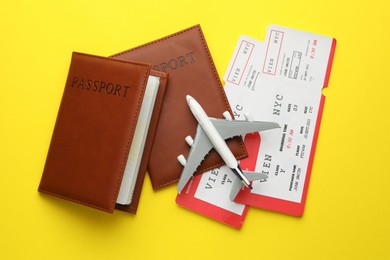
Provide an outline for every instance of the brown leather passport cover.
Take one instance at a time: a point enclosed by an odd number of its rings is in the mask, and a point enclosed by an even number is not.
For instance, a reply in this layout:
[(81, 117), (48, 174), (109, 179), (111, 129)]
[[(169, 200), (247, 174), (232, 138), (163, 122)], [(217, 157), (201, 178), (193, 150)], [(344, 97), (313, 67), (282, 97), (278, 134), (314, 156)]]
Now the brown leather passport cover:
[[(139, 61), (153, 64), (153, 69), (169, 73), (168, 85), (162, 108), (158, 126), (148, 165), (148, 170), (154, 190), (174, 182), (178, 181), (183, 168), (177, 160), (177, 156), (183, 154), (186, 158), (190, 149), (185, 140), (186, 135), (195, 136), (197, 122), (191, 113), (186, 101), (186, 95), (191, 95), (200, 103), (210, 117), (223, 118), (222, 113), (227, 110), (231, 112), (231, 110), (200, 26), (197, 25), (176, 33), (129, 50), (111, 56), (118, 59)], [(213, 149), (198, 168), (197, 173), (203, 172), (224, 164), (221, 158)], [(227, 142), (237, 159), (245, 158), (247, 154), (241, 138), (235, 138)]]
[[(78, 53), (73, 53), (67, 80), (53, 133), (42, 177), (38, 190), (55, 196), (112, 213), (115, 206), (117, 197), (132, 141), (137, 120), (151, 66), (147, 64), (130, 62)], [(146, 163), (152, 140), (148, 140), (145, 147), (145, 151), (141, 165), (132, 202), (129, 207), (118, 207), (124, 210), (135, 213), (137, 207), (146, 167)], [(159, 109), (157, 105), (153, 112), (153, 116), (150, 128), (155, 129), (157, 122), (156, 115)], [(162, 93), (165, 91), (166, 76), (162, 73), (156, 73), (163, 77), (161, 87)], [(159, 92), (156, 103), (161, 105), (163, 95)], [(148, 133), (148, 138), (153, 139), (153, 130)]]

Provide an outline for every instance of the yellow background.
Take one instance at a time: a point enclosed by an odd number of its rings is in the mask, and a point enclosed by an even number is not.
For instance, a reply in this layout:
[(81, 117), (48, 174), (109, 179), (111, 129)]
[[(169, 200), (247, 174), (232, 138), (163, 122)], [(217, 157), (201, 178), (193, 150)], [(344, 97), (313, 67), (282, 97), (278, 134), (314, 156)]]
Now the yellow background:
[[(359, 1), (321, 0), (271, 1), (97, 1), (20, 1), (3, 0), (0, 4), (0, 195), (1, 204), (0, 225), (0, 259), (241, 259), (389, 259), (390, 206), (389, 124), (390, 4), (386, 0)], [(181, 30), (197, 23), (201, 24), (220, 77), (224, 73), (239, 35), (245, 34), (263, 41), (267, 25), (272, 23), (335, 37), (338, 41), (329, 86), (323, 93), (327, 96), (304, 216), (299, 218), (254, 208), (250, 209), (242, 229), (238, 230), (182, 208), (175, 204), (176, 190), (175, 185), (156, 192), (152, 190), (148, 176), (145, 181), (137, 216), (116, 211), (113, 215), (40, 194), (37, 191), (66, 78), (72, 50), (106, 56)]]

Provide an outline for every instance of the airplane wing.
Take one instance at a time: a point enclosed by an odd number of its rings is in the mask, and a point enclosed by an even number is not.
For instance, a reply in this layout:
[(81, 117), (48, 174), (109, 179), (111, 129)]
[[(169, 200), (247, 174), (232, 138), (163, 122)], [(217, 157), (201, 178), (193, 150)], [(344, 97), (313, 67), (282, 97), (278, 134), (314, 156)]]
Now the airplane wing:
[(179, 193), (180, 193), (194, 173), (201, 162), (213, 147), (211, 142), (203, 130), (200, 125), (198, 125), (196, 133), (193, 144), (192, 144), (190, 152), (187, 158), (186, 163), (183, 169), (177, 188)]
[[(231, 201), (235, 201), (234, 200), (238, 193), (241, 189), (243, 185), (242, 181), (237, 177), (236, 176), (233, 182), (233, 186), (229, 197)], [(243, 171), (244, 176), (250, 181), (266, 179), (268, 178), (268, 175), (261, 173), (255, 172)]]
[(277, 128), (280, 128), (279, 124), (274, 122), (246, 121), (241, 121), (237, 120), (231, 121), (223, 119), (209, 118), (223, 139), (227, 139), (236, 136), (261, 131)]

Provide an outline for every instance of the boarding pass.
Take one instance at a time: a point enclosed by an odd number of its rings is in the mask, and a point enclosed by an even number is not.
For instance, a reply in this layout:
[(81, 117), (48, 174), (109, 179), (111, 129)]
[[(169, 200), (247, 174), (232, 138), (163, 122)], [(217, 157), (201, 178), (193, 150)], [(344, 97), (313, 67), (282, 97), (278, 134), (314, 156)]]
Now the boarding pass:
[(272, 25), (267, 30), (265, 42), (261, 42), (252, 38), (245, 36), (240, 37), (224, 78), (226, 83), (225, 90), (236, 119), (243, 119), (245, 113), (251, 114), (254, 120), (279, 122), (281, 128), (277, 130), (260, 132), (261, 139), (257, 158), (256, 171), (265, 173), (269, 176), (266, 182), (253, 182), (253, 190), (245, 189), (239, 194), (236, 201), (245, 204), (282, 212), (294, 215), (302, 215), (305, 202), (324, 101), (321, 91), (323, 87), (327, 85), (335, 46), (335, 40), (329, 37), (283, 27)]

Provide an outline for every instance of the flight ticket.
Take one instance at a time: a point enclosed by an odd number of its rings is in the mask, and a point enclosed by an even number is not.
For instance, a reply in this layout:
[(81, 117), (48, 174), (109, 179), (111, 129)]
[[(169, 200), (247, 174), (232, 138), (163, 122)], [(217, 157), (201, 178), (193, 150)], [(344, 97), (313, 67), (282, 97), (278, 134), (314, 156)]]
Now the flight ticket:
[[(248, 151), (249, 157), (240, 162), (243, 169), (265, 173), (269, 176), (266, 181), (252, 183), (253, 189), (244, 188), (238, 195), (234, 203), (229, 201), (230, 188), (226, 183), (219, 182), (206, 194), (204, 192), (210, 172), (194, 177), (191, 187), (192, 193), (180, 194), (177, 198), (178, 203), (183, 205), (183, 201), (188, 202), (185, 206), (201, 213), (217, 219), (228, 224), (229, 216), (240, 216), (242, 221), (245, 216), (248, 205), (298, 216), (303, 214), (314, 154), (325, 97), (321, 94), (322, 87), (327, 86), (336, 43), (335, 39), (325, 36), (274, 25), (270, 25), (267, 30), (266, 39), (262, 42), (247, 36), (241, 36), (236, 46), (228, 67), (224, 76), (225, 84), (225, 90), (236, 120), (245, 120), (245, 114), (250, 114), (253, 120), (278, 122), (281, 128), (265, 131), (259, 133), (257, 138), (253, 138), (253, 134), (245, 136), (244, 140), (247, 147), (251, 147)], [(202, 201), (207, 207), (200, 210), (193, 206), (192, 201)], [(213, 214), (215, 210), (222, 211), (225, 218), (221, 219), (221, 214)], [(238, 212), (234, 210), (241, 204), (244, 210)], [(221, 207), (221, 205), (233, 205), (233, 207)], [(214, 201), (217, 196), (220, 202)], [(228, 176), (236, 177), (227, 172)]]
[(236, 177), (230, 169), (226, 166), (222, 166), (222, 167), (211, 170), (197, 176), (193, 176), (181, 193), (176, 198), (177, 203), (182, 206), (236, 228), (241, 228), (248, 210), (248, 206), (246, 205), (230, 201), (229, 196), (232, 186), (232, 181)]
[(329, 37), (283, 27), (272, 25), (267, 30), (265, 42), (261, 42), (246, 36), (240, 37), (224, 78), (226, 83), (225, 90), (236, 119), (242, 119), (245, 112), (251, 114), (254, 120), (279, 122), (281, 129), (260, 132), (261, 140), (255, 170), (269, 175), (266, 182), (253, 182), (253, 190), (245, 189), (236, 197), (236, 202), (299, 216), (303, 213), (317, 137), (319, 129), (324, 101), (324, 97), (321, 92), (322, 88), (327, 85), (335, 47), (335, 40)]
[[(233, 180), (237, 178), (227, 166), (223, 166), (193, 177), (191, 179), (182, 192), (182, 193), (177, 196), (176, 201), (179, 205), (195, 211), (204, 215), (212, 218), (236, 228), (241, 228), (247, 213), (249, 206), (231, 201), (229, 196), (233, 186)], [(245, 145), (250, 156), (240, 161), (241, 167), (250, 171), (254, 171), (259, 150), (259, 142), (257, 141), (260, 137), (258, 133), (254, 133), (246, 136), (244, 140)]]

